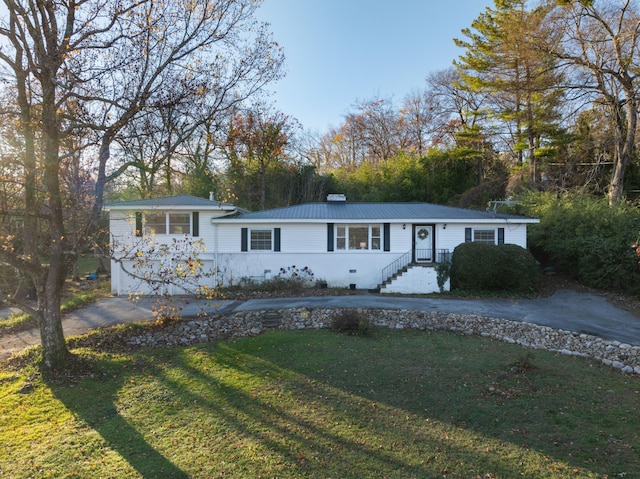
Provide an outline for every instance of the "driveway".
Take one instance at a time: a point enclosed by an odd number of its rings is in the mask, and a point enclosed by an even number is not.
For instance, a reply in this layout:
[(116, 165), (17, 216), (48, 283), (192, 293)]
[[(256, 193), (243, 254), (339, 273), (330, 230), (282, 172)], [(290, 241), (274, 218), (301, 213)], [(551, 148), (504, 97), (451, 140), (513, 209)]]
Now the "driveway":
[[(634, 345), (640, 345), (640, 318), (616, 307), (599, 295), (559, 289), (552, 297), (536, 299), (489, 299), (479, 300), (436, 298), (422, 298), (368, 295), (257, 299), (242, 301), (223, 300), (219, 301), (178, 298), (184, 317), (210, 312), (230, 313), (244, 311), (295, 308), (372, 308), (420, 311), (438, 311), (448, 313), (481, 315), (494, 318), (521, 321), (581, 333), (585, 333)], [(119, 324), (154, 320), (153, 307), (158, 303), (155, 298), (144, 297), (134, 303), (126, 297), (109, 297), (64, 315), (63, 327), (66, 336), (81, 335), (92, 329)], [(0, 359), (5, 359), (24, 348), (41, 343), (37, 329), (0, 337)]]

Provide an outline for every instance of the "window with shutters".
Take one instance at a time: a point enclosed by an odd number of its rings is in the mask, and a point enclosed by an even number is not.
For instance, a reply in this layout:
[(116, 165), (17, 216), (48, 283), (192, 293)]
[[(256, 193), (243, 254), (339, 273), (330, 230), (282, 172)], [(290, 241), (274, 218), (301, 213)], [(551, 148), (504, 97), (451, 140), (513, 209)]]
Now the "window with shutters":
[(250, 233), (250, 248), (252, 251), (257, 250), (272, 250), (272, 230), (256, 230), (252, 229)]
[(380, 250), (382, 242), (382, 226), (379, 224), (370, 225), (364, 224), (336, 224), (335, 250)]
[(473, 241), (475, 242), (491, 244), (496, 244), (495, 239), (495, 230), (491, 229), (474, 229), (473, 234)]
[(281, 228), (265, 229), (258, 228), (254, 229), (243, 227), (241, 230), (241, 242), (240, 249), (242, 252), (255, 251), (268, 251), (281, 252)]
[(144, 229), (146, 234), (151, 235), (180, 235), (191, 234), (192, 221), (192, 213), (146, 212), (144, 215)]
[(495, 245), (504, 244), (505, 240), (505, 235), (504, 228), (466, 228), (465, 233), (465, 242), (476, 242)]

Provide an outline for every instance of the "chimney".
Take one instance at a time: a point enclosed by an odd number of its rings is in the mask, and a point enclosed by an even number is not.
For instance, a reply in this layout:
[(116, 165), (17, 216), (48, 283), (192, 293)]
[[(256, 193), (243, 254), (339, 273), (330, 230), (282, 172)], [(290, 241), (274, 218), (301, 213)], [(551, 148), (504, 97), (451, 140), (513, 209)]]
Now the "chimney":
[(327, 197), (327, 202), (346, 202), (346, 196), (343, 194), (329, 194)]

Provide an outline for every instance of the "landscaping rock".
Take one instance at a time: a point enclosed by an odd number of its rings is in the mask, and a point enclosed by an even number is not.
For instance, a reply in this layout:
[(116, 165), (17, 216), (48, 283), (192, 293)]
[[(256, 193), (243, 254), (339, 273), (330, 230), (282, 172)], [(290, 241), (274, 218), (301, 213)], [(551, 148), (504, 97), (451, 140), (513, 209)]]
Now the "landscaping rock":
[[(560, 330), (528, 323), (485, 317), (477, 315), (462, 315), (450, 313), (397, 310), (385, 310), (372, 309), (361, 311), (367, 314), (370, 324), (397, 330), (409, 329), (420, 330), (447, 330), (490, 338), (534, 349), (543, 349), (565, 355), (588, 357), (626, 373), (640, 374), (640, 347), (614, 341), (610, 341), (591, 335)], [(322, 308), (295, 308), (273, 311), (258, 311), (238, 312), (228, 315), (217, 314), (196, 319), (191, 318), (169, 324), (163, 328), (128, 338), (128, 345), (138, 347), (153, 347), (161, 345), (186, 345), (228, 338), (255, 336), (268, 329), (294, 330), (323, 328), (330, 324), (332, 319), (341, 310)], [(277, 324), (272, 320), (277, 317)]]

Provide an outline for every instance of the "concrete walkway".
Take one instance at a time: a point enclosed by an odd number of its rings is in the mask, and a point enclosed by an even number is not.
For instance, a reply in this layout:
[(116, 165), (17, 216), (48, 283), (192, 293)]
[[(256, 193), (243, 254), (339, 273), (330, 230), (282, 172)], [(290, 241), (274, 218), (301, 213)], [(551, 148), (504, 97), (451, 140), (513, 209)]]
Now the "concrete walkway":
[[(182, 298), (178, 299), (184, 317), (210, 312), (229, 313), (239, 311), (278, 309), (306, 307), (311, 308), (364, 308), (397, 309), (417, 311), (438, 311), (448, 313), (481, 315), (494, 318), (516, 320), (581, 333), (585, 333), (634, 345), (640, 345), (640, 318), (616, 307), (601, 296), (569, 290), (558, 290), (552, 297), (537, 299), (491, 299), (477, 300), (438, 298), (422, 298), (368, 295), (258, 299), (243, 301), (217, 301)], [(126, 297), (109, 297), (64, 315), (63, 328), (66, 336), (80, 335), (96, 328), (128, 323), (154, 320), (153, 309), (157, 302), (156, 298), (144, 297), (134, 303)], [(0, 337), (0, 359), (5, 359), (27, 347), (40, 344), (38, 329)]]

